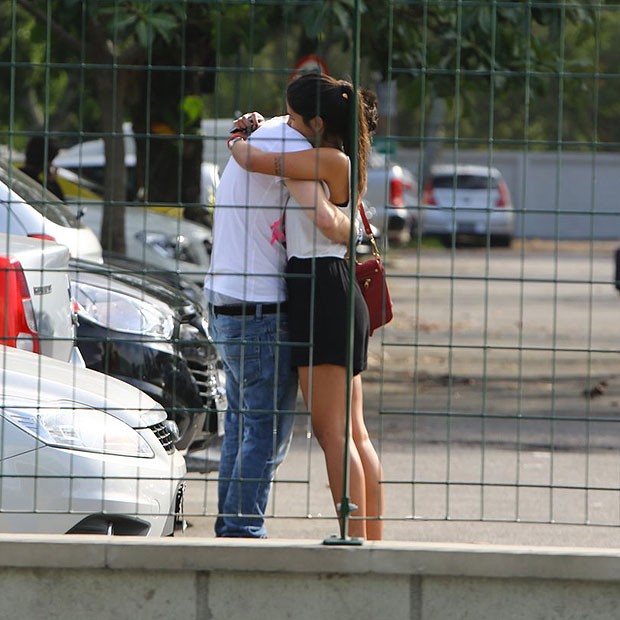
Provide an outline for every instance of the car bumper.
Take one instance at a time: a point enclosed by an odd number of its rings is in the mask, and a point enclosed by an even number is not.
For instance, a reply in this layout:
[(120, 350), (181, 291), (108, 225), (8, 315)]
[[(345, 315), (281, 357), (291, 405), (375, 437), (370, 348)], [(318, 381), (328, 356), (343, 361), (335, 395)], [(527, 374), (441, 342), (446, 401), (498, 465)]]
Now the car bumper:
[[(172, 535), (183, 493), (182, 480), (186, 472), (184, 457), (177, 451), (169, 455), (159, 446), (155, 446), (155, 458), (136, 458), (46, 447), (1, 461), (0, 498), (0, 533), (115, 533), (127, 533), (146, 536)], [(106, 521), (113, 526), (111, 530), (105, 526)], [(153, 446), (154, 439), (149, 442)]]
[(387, 228), (389, 232), (400, 232), (406, 229), (407, 225), (406, 219), (400, 214), (392, 214), (388, 213)]
[(384, 231), (386, 231), (389, 242), (408, 242), (410, 233), (411, 225), (413, 219), (413, 215), (412, 211), (405, 208), (397, 207), (387, 207), (385, 211), (385, 221), (382, 222)]
[(426, 208), (421, 211), (418, 226), (423, 234), (449, 235), (453, 234), (474, 235), (512, 235), (514, 231), (514, 214), (509, 211), (500, 211), (476, 213), (472, 212), (466, 214), (456, 213), (450, 209), (439, 208), (435, 209)]

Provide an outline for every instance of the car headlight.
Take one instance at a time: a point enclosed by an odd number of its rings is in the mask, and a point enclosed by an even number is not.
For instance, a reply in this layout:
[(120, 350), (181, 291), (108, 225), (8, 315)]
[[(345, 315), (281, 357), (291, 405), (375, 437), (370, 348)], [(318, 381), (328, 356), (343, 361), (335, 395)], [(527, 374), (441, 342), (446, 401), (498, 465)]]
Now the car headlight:
[(209, 347), (210, 343), (207, 336), (198, 329), (195, 325), (187, 323), (182, 323), (179, 327), (179, 331), (178, 344), (186, 356), (209, 357)]
[(200, 260), (195, 254), (188, 239), (183, 234), (171, 235), (163, 232), (147, 231), (140, 231), (135, 236), (137, 240), (152, 248), (155, 252), (161, 256), (169, 259), (182, 261), (196, 264), (200, 264)]
[(154, 453), (146, 441), (136, 430), (112, 415), (96, 409), (75, 409), (75, 405), (64, 408), (59, 404), (49, 408), (35, 408), (5, 409), (4, 414), (9, 420), (26, 432), (47, 445), (68, 449), (132, 457), (152, 458)]
[(164, 340), (169, 340), (172, 336), (174, 328), (173, 318), (158, 308), (140, 299), (108, 289), (101, 288), (77, 281), (72, 281), (71, 285), (73, 298), (78, 305), (78, 314), (83, 316), (90, 321), (111, 330), (141, 335)]

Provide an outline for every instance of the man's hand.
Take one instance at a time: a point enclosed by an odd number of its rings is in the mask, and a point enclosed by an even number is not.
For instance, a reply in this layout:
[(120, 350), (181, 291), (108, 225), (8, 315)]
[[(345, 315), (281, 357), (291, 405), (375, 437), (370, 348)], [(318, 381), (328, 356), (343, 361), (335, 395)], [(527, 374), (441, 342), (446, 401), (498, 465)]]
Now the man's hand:
[(244, 133), (248, 136), (264, 123), (264, 118), (259, 112), (251, 112), (245, 114), (233, 121), (234, 128), (230, 133)]

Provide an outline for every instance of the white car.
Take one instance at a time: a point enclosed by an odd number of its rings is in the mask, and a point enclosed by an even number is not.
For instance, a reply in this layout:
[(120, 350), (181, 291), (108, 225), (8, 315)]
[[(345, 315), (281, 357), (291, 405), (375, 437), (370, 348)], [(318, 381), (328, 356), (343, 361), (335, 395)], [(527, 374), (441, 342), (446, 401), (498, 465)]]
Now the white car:
[(0, 233), (0, 334), (2, 343), (65, 361), (83, 362), (75, 345), (75, 324), (70, 293), (68, 272), (69, 252), (67, 247), (47, 240)]
[[(214, 206), (215, 191), (219, 182), (219, 166), (207, 156), (216, 156), (225, 163), (230, 155), (226, 143), (232, 123), (232, 119), (217, 119), (217, 125), (215, 119), (202, 121), (201, 131), (204, 135), (203, 142), (203, 159), (201, 167), (201, 180), (200, 203), (205, 206)], [(104, 180), (105, 155), (103, 138), (81, 142), (61, 150), (54, 160), (54, 165), (77, 174), (102, 187)], [(135, 167), (137, 162), (136, 143), (131, 122), (123, 122), (125, 161), (128, 177), (127, 200), (134, 200), (137, 192)], [(151, 207), (157, 210), (174, 214), (182, 210), (177, 207), (168, 206), (164, 207)], [(217, 136), (213, 135), (212, 131), (217, 131)]]
[(4, 160), (0, 160), (0, 232), (31, 237), (43, 238), (55, 241), (69, 248), (71, 256), (102, 263), (102, 247), (95, 233), (68, 207), (53, 194), (44, 189), (42, 185)]
[[(212, 231), (205, 226), (176, 216), (164, 215), (138, 205), (128, 205), (125, 210), (125, 256), (143, 265), (145, 271), (157, 274), (163, 271), (174, 272), (201, 286), (209, 266), (212, 243)], [(84, 212), (83, 219), (86, 224), (95, 231), (100, 231), (104, 208), (102, 204), (92, 202), (79, 205)]]
[[(208, 269), (212, 244), (212, 230), (199, 222), (185, 219), (184, 209), (176, 207), (146, 207), (139, 203), (128, 203), (125, 209), (125, 256), (154, 270), (173, 272), (183, 276), (202, 287), (205, 274)], [(72, 184), (63, 186), (67, 202), (75, 204), (75, 212), (80, 213), (82, 221), (100, 236), (104, 208), (101, 198), (91, 191), (94, 183), (102, 184), (105, 162), (103, 139), (81, 142), (61, 151), (54, 161), (60, 180), (67, 179), (67, 173), (73, 175)], [(201, 204), (210, 205), (214, 204), (215, 190), (219, 181), (219, 170), (215, 164), (203, 160), (202, 167)], [(135, 193), (134, 172), (136, 162), (136, 147), (130, 124), (125, 123), (125, 161), (132, 189), (127, 191), (130, 198)]]
[(71, 533), (153, 536), (172, 535), (176, 521), (180, 519), (186, 469), (184, 458), (174, 447), (172, 430), (162, 407), (138, 389), (100, 373), (13, 348), (0, 346), (0, 531), (4, 533)]
[(455, 238), (472, 237), (486, 243), (487, 237), (491, 246), (510, 246), (514, 235), (514, 212), (509, 190), (498, 168), (475, 165), (437, 165), (432, 167), (430, 177), (425, 184), (418, 225), (423, 235), (438, 235), (444, 244), (449, 247), (453, 244)]

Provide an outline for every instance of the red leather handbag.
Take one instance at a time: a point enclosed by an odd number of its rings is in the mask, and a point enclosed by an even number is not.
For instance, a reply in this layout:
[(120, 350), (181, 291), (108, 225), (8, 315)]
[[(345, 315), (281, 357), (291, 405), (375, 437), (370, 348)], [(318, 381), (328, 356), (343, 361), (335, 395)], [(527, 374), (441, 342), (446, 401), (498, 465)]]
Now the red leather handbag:
[(370, 323), (370, 334), (372, 335), (375, 329), (384, 325), (391, 321), (393, 317), (392, 303), (380, 254), (362, 204), (360, 202), (359, 209), (365, 231), (372, 246), (373, 258), (360, 263), (356, 262), (356, 278), (368, 308)]

